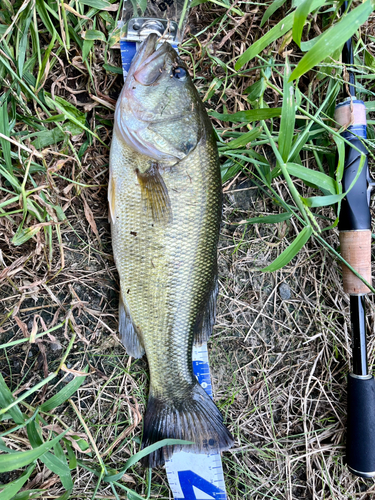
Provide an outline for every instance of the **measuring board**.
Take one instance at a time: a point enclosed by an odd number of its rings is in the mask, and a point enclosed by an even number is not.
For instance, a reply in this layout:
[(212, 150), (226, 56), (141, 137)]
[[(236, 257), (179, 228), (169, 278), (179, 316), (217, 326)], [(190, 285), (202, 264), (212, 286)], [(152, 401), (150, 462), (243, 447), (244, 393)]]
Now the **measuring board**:
[[(175, 453), (167, 460), (165, 464), (168, 480), (173, 496), (175, 500), (227, 500), (221, 457), (220, 453), (202, 454), (192, 453), (181, 451)], [(192, 358), (193, 360), (193, 370), (198, 381), (212, 399), (212, 388), (208, 358), (207, 343), (204, 344), (193, 348)], [(120, 48), (124, 78), (126, 78), (132, 60), (137, 50), (139, 42), (120, 39)], [(173, 43), (171, 45), (178, 51), (177, 45)]]

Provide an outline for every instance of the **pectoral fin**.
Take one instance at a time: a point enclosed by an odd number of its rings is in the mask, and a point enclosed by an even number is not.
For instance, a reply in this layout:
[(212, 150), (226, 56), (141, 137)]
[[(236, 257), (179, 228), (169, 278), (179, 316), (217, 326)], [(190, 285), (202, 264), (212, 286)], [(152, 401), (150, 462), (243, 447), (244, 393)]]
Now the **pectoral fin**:
[(116, 186), (114, 177), (110, 175), (108, 188), (108, 192), (109, 214), (109, 222), (115, 223), (116, 217)]
[(137, 169), (136, 172), (141, 189), (141, 194), (144, 201), (145, 205), (150, 212), (154, 221), (157, 222), (165, 222), (167, 223), (172, 221), (172, 217), (171, 204), (167, 188), (161, 175), (157, 163), (152, 163), (150, 167), (146, 172), (142, 173)]
[(140, 358), (144, 355), (145, 351), (142, 343), (141, 334), (134, 323), (131, 317), (129, 309), (126, 303), (123, 299), (122, 294), (120, 294), (119, 309), (119, 333), (120, 333), (122, 342), (126, 349), (127, 354), (135, 358)]

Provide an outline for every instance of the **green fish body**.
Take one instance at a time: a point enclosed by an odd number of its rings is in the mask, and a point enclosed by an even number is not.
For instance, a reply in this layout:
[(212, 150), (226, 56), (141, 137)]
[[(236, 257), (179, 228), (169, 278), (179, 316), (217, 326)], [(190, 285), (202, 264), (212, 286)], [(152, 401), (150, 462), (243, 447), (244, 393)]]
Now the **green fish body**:
[[(110, 158), (109, 200), (114, 255), (121, 282), (120, 318), (119, 330), (128, 354), (138, 358), (146, 352), (150, 373), (150, 395), (144, 422), (143, 447), (168, 437), (194, 441), (185, 450), (202, 453), (228, 449), (232, 443), (232, 437), (224, 425), (220, 412), (196, 380), (192, 367), (192, 346), (207, 339), (213, 327), (217, 289), (217, 246), (222, 204), (221, 180), (216, 144), (212, 127), (203, 105), (185, 67), (172, 47), (167, 42), (157, 49), (157, 35), (151, 35), (141, 46), (134, 59), (116, 107), (115, 122)], [(173, 448), (169, 447), (151, 453), (143, 463), (151, 467), (163, 464)]]

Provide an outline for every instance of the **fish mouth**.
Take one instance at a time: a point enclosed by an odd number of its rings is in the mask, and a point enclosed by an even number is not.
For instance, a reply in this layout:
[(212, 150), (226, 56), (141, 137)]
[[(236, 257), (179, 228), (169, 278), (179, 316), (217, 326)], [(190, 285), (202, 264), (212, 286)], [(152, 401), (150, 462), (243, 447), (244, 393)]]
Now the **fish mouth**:
[(137, 82), (142, 85), (146, 86), (154, 84), (165, 70), (167, 57), (168, 55), (172, 62), (177, 58), (177, 54), (167, 41), (165, 42), (157, 49), (158, 41), (158, 36), (154, 33), (149, 35), (145, 41), (141, 45), (138, 51), (136, 58), (133, 62), (132, 66), (129, 71)]

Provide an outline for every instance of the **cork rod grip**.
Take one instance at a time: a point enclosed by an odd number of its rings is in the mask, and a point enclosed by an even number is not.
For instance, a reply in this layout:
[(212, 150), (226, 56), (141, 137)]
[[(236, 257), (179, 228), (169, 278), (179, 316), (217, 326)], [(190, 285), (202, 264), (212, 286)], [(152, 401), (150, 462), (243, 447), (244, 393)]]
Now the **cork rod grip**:
[[(357, 230), (355, 231), (340, 231), (341, 256), (368, 282), (371, 283), (371, 230)], [(342, 267), (344, 290), (346, 293), (356, 295), (370, 293), (369, 289), (344, 263)]]

